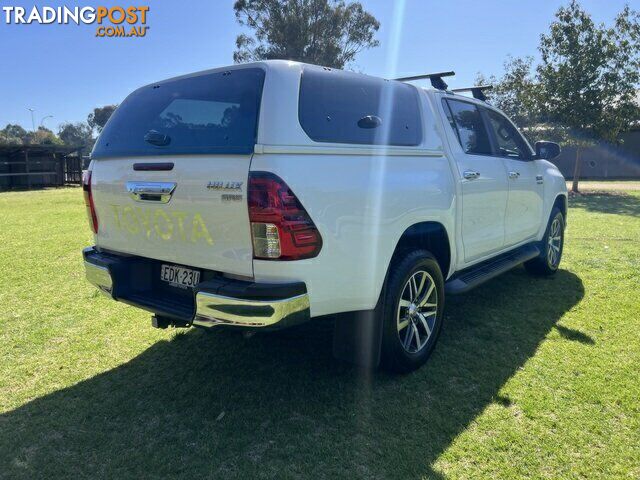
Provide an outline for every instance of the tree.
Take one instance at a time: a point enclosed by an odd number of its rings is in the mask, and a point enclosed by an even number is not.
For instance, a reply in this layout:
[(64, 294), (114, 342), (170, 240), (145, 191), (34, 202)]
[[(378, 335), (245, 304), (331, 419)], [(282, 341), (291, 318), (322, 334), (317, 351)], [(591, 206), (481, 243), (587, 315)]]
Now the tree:
[(62, 145), (63, 142), (49, 129), (41, 125), (35, 132), (32, 131), (27, 133), (23, 139), (23, 144), (57, 145)]
[(508, 57), (504, 64), (505, 73), (499, 78), (492, 75), (488, 78), (479, 73), (476, 80), (476, 85), (492, 85), (493, 89), (487, 92), (487, 96), (493, 105), (506, 113), (523, 131), (528, 136), (539, 123), (541, 118), (540, 106), (541, 100), (541, 88), (532, 71), (533, 57), (516, 58)]
[(7, 124), (4, 129), (0, 130), (0, 144), (11, 145), (20, 145), (24, 143), (24, 140), (27, 135), (27, 131), (19, 125), (15, 124)]
[(85, 123), (80, 122), (76, 123), (65, 123), (59, 126), (58, 136), (65, 145), (72, 146), (82, 146), (81, 152), (84, 154), (89, 153), (93, 147), (95, 140), (93, 137), (93, 132), (91, 127)]
[(626, 6), (616, 17), (612, 26), (596, 25), (576, 0), (572, 0), (567, 6), (559, 9), (548, 33), (542, 35), (539, 47), (541, 61), (532, 74), (532, 59), (511, 59), (505, 63), (505, 74), (501, 79), (489, 78), (497, 83), (491, 100), (516, 120), (529, 135), (543, 132), (554, 139), (576, 147), (572, 192), (578, 192), (582, 149), (599, 141), (618, 143), (620, 135), (640, 119), (640, 106), (636, 95), (640, 79), (640, 15)]
[(538, 68), (538, 75), (544, 90), (544, 112), (548, 120), (566, 126), (571, 133), (570, 140), (577, 148), (572, 191), (578, 192), (582, 147), (600, 140), (616, 144), (621, 133), (630, 128), (632, 122), (640, 117), (640, 109), (635, 98), (640, 78), (640, 16), (627, 6), (616, 18), (614, 26), (596, 25), (588, 13), (584, 11), (576, 0), (572, 0), (567, 7), (560, 8), (548, 34), (542, 35), (540, 47), (542, 61)]
[(237, 37), (234, 58), (235, 63), (268, 59), (287, 59), (337, 68), (342, 68), (354, 60), (356, 55), (364, 49), (376, 47), (379, 43), (374, 37), (379, 28), (380, 24), (372, 15), (365, 11), (359, 2), (351, 2), (347, 4), (341, 0), (237, 0), (234, 5), (235, 16), (239, 24), (247, 27), (253, 31), (252, 35), (242, 34)]
[(87, 122), (92, 129), (96, 129), (100, 133), (113, 113), (117, 107), (117, 105), (106, 105), (108, 106), (94, 108), (93, 112), (88, 115)]

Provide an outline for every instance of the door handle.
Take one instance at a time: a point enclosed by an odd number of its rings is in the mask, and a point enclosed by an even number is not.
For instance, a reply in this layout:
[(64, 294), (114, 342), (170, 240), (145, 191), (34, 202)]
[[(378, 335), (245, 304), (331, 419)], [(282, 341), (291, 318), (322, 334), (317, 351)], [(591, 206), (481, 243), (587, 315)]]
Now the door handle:
[(480, 172), (471, 170), (467, 170), (463, 172), (463, 177), (468, 180), (473, 180), (478, 178), (479, 176), (480, 178)]
[(515, 171), (510, 171), (508, 174), (509, 178), (511, 179), (515, 179), (519, 178), (520, 174), (519, 172)]
[(176, 187), (176, 183), (172, 182), (126, 182), (126, 189), (132, 199), (143, 202), (151, 202), (168, 203)]

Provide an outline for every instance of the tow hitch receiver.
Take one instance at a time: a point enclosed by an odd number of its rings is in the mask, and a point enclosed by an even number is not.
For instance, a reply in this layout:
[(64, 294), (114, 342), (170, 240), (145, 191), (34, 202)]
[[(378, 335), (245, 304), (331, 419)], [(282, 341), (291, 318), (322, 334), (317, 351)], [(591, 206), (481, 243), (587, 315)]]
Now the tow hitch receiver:
[(152, 315), (151, 321), (152, 327), (161, 329), (165, 329), (170, 326), (177, 328), (187, 328), (192, 325), (188, 322), (182, 321), (171, 319), (172, 318), (156, 315)]

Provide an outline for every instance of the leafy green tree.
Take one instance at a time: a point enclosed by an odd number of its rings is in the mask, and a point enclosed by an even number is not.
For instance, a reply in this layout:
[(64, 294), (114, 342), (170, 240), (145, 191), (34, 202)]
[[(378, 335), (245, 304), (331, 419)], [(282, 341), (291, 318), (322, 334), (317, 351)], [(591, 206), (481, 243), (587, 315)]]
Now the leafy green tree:
[(27, 131), (19, 125), (15, 124), (7, 124), (0, 132), (0, 144), (11, 145), (20, 145), (24, 143), (24, 140), (27, 135)]
[(541, 87), (532, 71), (533, 57), (516, 58), (508, 57), (504, 64), (504, 74), (499, 79), (495, 76), (486, 77), (479, 73), (476, 80), (477, 85), (492, 85), (493, 89), (487, 92), (488, 97), (493, 105), (505, 112), (523, 131), (532, 141), (535, 136), (533, 133), (541, 118), (540, 106), (541, 102)]
[(44, 126), (40, 126), (35, 132), (28, 132), (25, 136), (23, 140), (23, 144), (55, 145), (62, 145), (63, 143), (54, 133), (54, 132)]
[[(621, 135), (640, 119), (637, 91), (640, 81), (640, 14), (626, 6), (616, 17), (612, 25), (596, 24), (576, 0), (571, 0), (568, 5), (559, 9), (547, 33), (542, 35), (539, 47), (541, 61), (533, 72), (531, 59), (509, 59), (505, 64), (505, 75), (500, 78), (490, 77), (489, 81), (495, 81), (495, 88), (490, 97), (495, 104), (509, 114), (524, 130), (529, 137), (543, 135), (576, 147), (572, 190), (578, 193), (582, 149), (599, 141), (618, 143)], [(486, 81), (485, 77), (479, 76), (479, 81)]]
[(569, 139), (577, 147), (572, 190), (577, 193), (581, 162), (581, 148), (600, 140), (617, 143), (621, 133), (629, 129), (632, 123), (640, 118), (640, 109), (637, 103), (636, 91), (640, 82), (640, 15), (627, 6), (616, 18), (613, 26), (596, 25), (585, 10), (574, 0), (567, 6), (559, 9), (548, 33), (541, 37), (540, 49), (542, 61), (538, 68), (538, 77), (543, 89), (544, 106), (543, 111), (548, 121), (563, 125), (571, 132)]
[(93, 134), (93, 129), (86, 123), (79, 122), (77, 123), (65, 123), (59, 126), (58, 136), (65, 145), (74, 146), (82, 146), (81, 152), (84, 154), (88, 154), (91, 150), (95, 141)]
[(237, 37), (234, 58), (235, 63), (268, 59), (286, 59), (322, 65), (337, 68), (341, 68), (353, 61), (358, 53), (364, 49), (375, 47), (380, 43), (374, 38), (380, 23), (357, 2), (346, 3), (341, 0), (237, 0), (234, 5), (235, 16), (240, 25), (246, 26), (252, 31), (252, 35), (242, 34)]
[(92, 129), (96, 129), (100, 133), (113, 113), (117, 107), (117, 105), (106, 105), (108, 106), (94, 108), (93, 112), (88, 115), (87, 122)]

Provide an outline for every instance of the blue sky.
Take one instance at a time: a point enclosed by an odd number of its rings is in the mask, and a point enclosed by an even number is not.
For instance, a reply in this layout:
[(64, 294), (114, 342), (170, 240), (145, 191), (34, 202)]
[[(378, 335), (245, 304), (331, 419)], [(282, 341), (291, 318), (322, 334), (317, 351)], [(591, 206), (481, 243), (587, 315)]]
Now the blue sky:
[[(136, 87), (164, 78), (232, 63), (236, 35), (242, 30), (235, 20), (231, 0), (193, 0), (189, 1), (153, 0), (135, 3), (104, 0), (96, 3), (77, 2), (78, 5), (150, 5), (147, 24), (151, 27), (145, 38), (95, 38), (95, 26), (57, 25), (0, 25), (0, 127), (9, 122), (31, 127), (30, 107), (35, 109), (36, 125), (46, 115), (54, 115), (43, 123), (54, 130), (62, 122), (84, 120), (93, 107), (119, 102)], [(373, 75), (390, 77), (453, 69), (458, 75), (448, 83), (453, 87), (471, 85), (477, 72), (500, 74), (506, 56), (537, 55), (538, 36), (546, 30), (559, 6), (565, 3), (559, 0), (439, 0), (363, 0), (364, 7), (381, 21), (378, 48), (361, 53), (352, 68)], [(624, 6), (625, 0), (582, 0), (583, 5), (597, 21), (609, 22)], [(76, 5), (70, 1), (29, 2), (0, 0), (0, 5), (43, 6)]]

